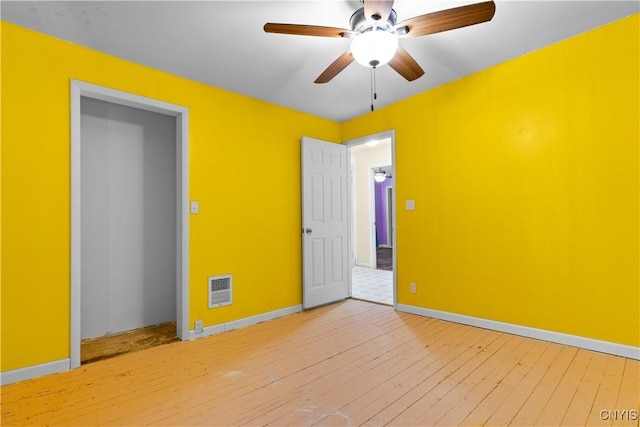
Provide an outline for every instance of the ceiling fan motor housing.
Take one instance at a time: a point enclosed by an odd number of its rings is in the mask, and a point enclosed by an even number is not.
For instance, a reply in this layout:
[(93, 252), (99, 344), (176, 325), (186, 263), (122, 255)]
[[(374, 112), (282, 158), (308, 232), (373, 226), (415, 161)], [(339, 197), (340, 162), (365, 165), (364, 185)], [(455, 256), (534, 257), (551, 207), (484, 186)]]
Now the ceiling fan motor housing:
[(372, 15), (373, 20), (367, 20), (364, 8), (360, 8), (350, 17), (350, 24), (355, 36), (352, 41), (351, 46), (352, 53), (357, 62), (363, 65), (374, 68), (387, 63), (395, 53), (398, 44), (393, 28), (397, 20), (397, 13), (392, 9), (386, 22), (382, 22), (379, 15)]
[(349, 21), (353, 31), (357, 33), (362, 33), (373, 30), (375, 26), (379, 30), (393, 32), (393, 28), (396, 24), (397, 20), (397, 13), (392, 9), (386, 22), (374, 21), (368, 21), (366, 18), (364, 8), (361, 8), (354, 12)]

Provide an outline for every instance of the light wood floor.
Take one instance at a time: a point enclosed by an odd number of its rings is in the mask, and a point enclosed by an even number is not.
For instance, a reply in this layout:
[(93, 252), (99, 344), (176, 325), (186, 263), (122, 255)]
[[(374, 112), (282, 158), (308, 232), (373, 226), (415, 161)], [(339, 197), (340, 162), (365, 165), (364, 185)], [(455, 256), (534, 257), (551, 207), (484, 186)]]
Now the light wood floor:
[(2, 425), (253, 425), (484, 425), (638, 425), (638, 420), (600, 420), (600, 410), (639, 410), (639, 365), (638, 361), (397, 312), (390, 307), (352, 300), (190, 342), (177, 342), (85, 365), (75, 370), (2, 387)]

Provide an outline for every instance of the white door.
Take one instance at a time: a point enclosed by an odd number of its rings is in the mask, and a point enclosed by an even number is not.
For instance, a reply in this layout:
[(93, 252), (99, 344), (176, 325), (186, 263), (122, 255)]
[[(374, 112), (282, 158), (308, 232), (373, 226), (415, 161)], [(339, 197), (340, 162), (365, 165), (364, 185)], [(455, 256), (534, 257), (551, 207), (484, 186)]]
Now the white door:
[(302, 141), (302, 201), (303, 263), (303, 308), (307, 309), (345, 299), (349, 292), (347, 188), (348, 159), (346, 146), (304, 137)]

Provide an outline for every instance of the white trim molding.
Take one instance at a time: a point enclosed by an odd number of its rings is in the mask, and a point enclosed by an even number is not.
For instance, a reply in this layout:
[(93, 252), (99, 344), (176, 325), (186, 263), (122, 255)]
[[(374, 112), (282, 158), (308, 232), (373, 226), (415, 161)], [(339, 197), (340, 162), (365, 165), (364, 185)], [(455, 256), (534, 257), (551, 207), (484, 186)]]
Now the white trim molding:
[(70, 83), (71, 109), (71, 300), (70, 317), (71, 321), (70, 342), (70, 363), (66, 369), (80, 367), (81, 315), (81, 168), (81, 97), (86, 97), (175, 117), (176, 121), (176, 140), (177, 198), (176, 203), (177, 219), (176, 236), (177, 252), (176, 265), (177, 269), (176, 308), (177, 336), (185, 341), (189, 336), (189, 234), (189, 110), (185, 107), (72, 79)]
[(189, 339), (201, 338), (220, 333), (230, 331), (236, 329), (245, 327), (292, 314), (302, 311), (302, 304), (293, 306), (253, 316), (229, 322), (205, 327), (202, 333), (195, 333), (195, 330), (190, 330), (189, 333), (190, 334)]
[(59, 360), (27, 367), (4, 372), (0, 373), (0, 385), (5, 385), (42, 376), (66, 371), (70, 369), (70, 358)]
[[(351, 156), (350, 148), (376, 140), (390, 139), (391, 143), (391, 173), (394, 178), (394, 186), (397, 185), (396, 176), (396, 146), (395, 129), (392, 129), (350, 140), (344, 141), (343, 144), (348, 146), (349, 150), (349, 156)], [(393, 276), (392, 280), (393, 300), (393, 307), (396, 308), (397, 304), (397, 252), (395, 249), (392, 253)], [(396, 191), (394, 191), (392, 205), (393, 235), (392, 247), (397, 247), (396, 235), (397, 217), (397, 198)], [(355, 236), (351, 229), (349, 232), (349, 261), (354, 251), (352, 245), (355, 241)], [(354, 209), (348, 209), (349, 221), (349, 227), (353, 226)], [(351, 184), (348, 188), (348, 197), (350, 202), (354, 196)], [(352, 280), (351, 269), (349, 269), (349, 287), (350, 291), (349, 295), (351, 295)], [(370, 268), (376, 268), (375, 262), (365, 267)], [(349, 174), (349, 179), (353, 179), (351, 170)], [(363, 266), (362, 264), (354, 263), (359, 266)]]
[(541, 340), (576, 347), (633, 359), (640, 360), (640, 347), (637, 347), (573, 335), (502, 322), (442, 311), (401, 304), (397, 304), (396, 310), (403, 312), (473, 326), (507, 333)]

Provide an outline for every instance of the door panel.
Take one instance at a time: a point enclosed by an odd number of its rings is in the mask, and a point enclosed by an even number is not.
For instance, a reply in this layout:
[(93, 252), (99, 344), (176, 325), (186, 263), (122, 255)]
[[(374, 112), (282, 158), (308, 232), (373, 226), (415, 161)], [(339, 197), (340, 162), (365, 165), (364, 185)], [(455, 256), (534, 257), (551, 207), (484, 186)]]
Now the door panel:
[(348, 260), (344, 259), (348, 254), (347, 189), (347, 176), (348, 168), (346, 147), (341, 145), (304, 137), (302, 141), (302, 158), (303, 216), (302, 220), (303, 230), (303, 307), (306, 309), (344, 299), (348, 296)]
[(323, 204), (324, 206), (323, 176), (319, 174), (313, 174), (312, 177), (311, 199), (312, 207), (312, 221), (317, 222), (323, 222), (324, 215)]
[(324, 285), (324, 240), (311, 238), (312, 252), (312, 263), (311, 267), (313, 272), (312, 277), (313, 277), (312, 286), (315, 287), (319, 287)]

